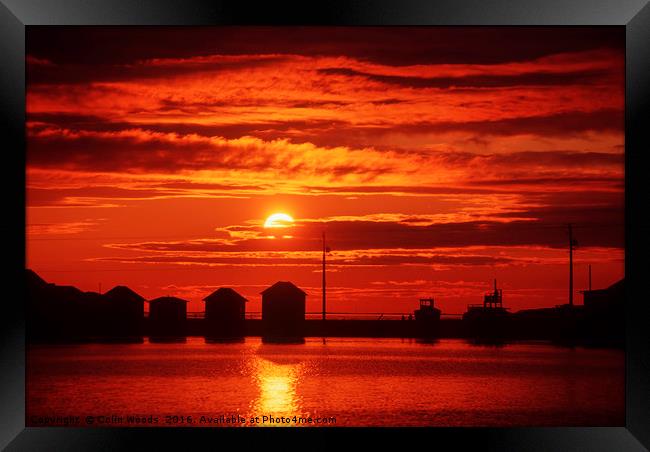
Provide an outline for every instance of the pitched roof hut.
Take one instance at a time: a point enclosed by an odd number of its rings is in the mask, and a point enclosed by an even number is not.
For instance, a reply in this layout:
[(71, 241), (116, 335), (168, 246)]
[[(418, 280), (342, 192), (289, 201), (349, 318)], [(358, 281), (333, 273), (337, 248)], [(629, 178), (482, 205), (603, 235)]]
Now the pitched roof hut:
[(218, 340), (243, 338), (245, 334), (245, 304), (247, 300), (233, 289), (222, 287), (203, 299), (205, 302), (205, 333), (206, 339), (214, 339)]
[(110, 335), (112, 340), (138, 341), (142, 340), (143, 332), (144, 304), (144, 298), (126, 286), (122, 286), (118, 285), (102, 295), (108, 301), (108, 310), (107, 317), (111, 326)]
[(180, 298), (168, 296), (164, 296), (149, 301), (149, 335), (150, 341), (172, 341), (185, 340), (186, 332), (187, 305), (188, 301)]
[(290, 282), (286, 281), (280, 281), (261, 292), (262, 296), (262, 318), (264, 334), (264, 338), (287, 339), (302, 338), (304, 334), (304, 329), (306, 298), (306, 293)]

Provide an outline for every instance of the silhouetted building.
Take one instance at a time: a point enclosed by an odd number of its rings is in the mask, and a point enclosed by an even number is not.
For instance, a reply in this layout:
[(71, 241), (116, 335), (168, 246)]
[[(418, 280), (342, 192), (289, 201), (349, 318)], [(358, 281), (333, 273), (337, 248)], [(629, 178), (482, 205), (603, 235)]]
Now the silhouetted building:
[(110, 326), (109, 337), (114, 340), (137, 341), (142, 340), (143, 332), (144, 306), (144, 298), (126, 286), (117, 286), (102, 295), (108, 303), (108, 308), (107, 319)]
[(306, 298), (306, 293), (290, 282), (284, 281), (279, 281), (262, 292), (262, 319), (264, 334), (264, 338), (272, 340), (286, 340), (301, 339), (304, 334), (304, 329)]
[(84, 292), (72, 286), (64, 286), (48, 283), (31, 270), (26, 270), (26, 300), (27, 340), (32, 341), (59, 342), (98, 340), (133, 340), (142, 339), (142, 322), (144, 314), (144, 299), (126, 287), (118, 286), (104, 294), (93, 292)]
[(594, 342), (605, 342), (620, 345), (624, 344), (625, 328), (625, 279), (621, 280), (604, 289), (583, 291), (585, 328), (588, 339)]
[(97, 292), (85, 292), (78, 300), (74, 317), (77, 327), (76, 329), (80, 337), (87, 340), (104, 340), (111, 337), (113, 329), (112, 321), (109, 303), (102, 295)]
[(31, 270), (26, 270), (26, 301), (27, 339), (31, 341), (62, 342), (87, 340), (97, 334), (102, 325), (100, 321), (103, 307), (101, 296), (93, 292), (84, 292), (72, 286), (61, 286), (46, 282)]
[(233, 289), (229, 288), (220, 288), (203, 299), (205, 302), (205, 333), (206, 339), (214, 339), (218, 340), (227, 339), (237, 339), (242, 338), (245, 334), (245, 304), (247, 300)]
[(34, 272), (27, 269), (25, 273), (26, 301), (26, 334), (29, 341), (63, 341), (75, 339), (76, 333), (75, 317), (77, 313), (77, 304), (84, 292), (71, 287), (57, 286), (51, 283), (47, 283)]
[(164, 296), (149, 301), (149, 318), (148, 322), (149, 334), (150, 341), (172, 341), (185, 340), (186, 332), (187, 301), (176, 297)]
[(616, 311), (622, 308), (624, 302), (625, 292), (625, 279), (618, 280), (619, 281), (604, 289), (589, 290), (583, 291), (583, 303), (586, 309), (593, 312), (606, 311)]

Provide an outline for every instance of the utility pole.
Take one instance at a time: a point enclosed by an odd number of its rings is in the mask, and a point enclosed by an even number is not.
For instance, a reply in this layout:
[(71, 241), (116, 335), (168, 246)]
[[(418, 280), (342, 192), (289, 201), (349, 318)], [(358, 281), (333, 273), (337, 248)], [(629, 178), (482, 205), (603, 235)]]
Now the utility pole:
[(322, 262), (322, 320), (325, 321), (326, 319), (326, 252), (325, 231), (323, 231), (322, 234), (323, 249)]
[(569, 304), (572, 308), (573, 304), (573, 247), (574, 243), (572, 233), (572, 224), (568, 224), (569, 238), (569, 246), (570, 244), (569, 251), (570, 265), (569, 278)]
[(588, 290), (591, 291), (592, 289), (592, 274), (591, 269), (592, 271), (591, 265), (590, 263), (588, 267), (589, 273), (589, 279)]

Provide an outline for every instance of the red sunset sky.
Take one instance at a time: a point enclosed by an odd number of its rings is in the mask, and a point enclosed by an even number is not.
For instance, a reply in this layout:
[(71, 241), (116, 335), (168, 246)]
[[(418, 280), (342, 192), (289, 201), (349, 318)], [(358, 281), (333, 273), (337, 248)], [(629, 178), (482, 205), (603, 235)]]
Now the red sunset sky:
[[(189, 311), (202, 311), (202, 298), (221, 285), (235, 288), (250, 300), (248, 311), (260, 311), (260, 290), (279, 280), (291, 280), (308, 293), (308, 312), (320, 309), (320, 233), (325, 228), (332, 251), (328, 276), (330, 311), (405, 312), (414, 309), (420, 296), (433, 295), (444, 313), (463, 313), (467, 303), (478, 303), (496, 276), (504, 290), (504, 304), (515, 310), (568, 302), (568, 223), (572, 222), (579, 247), (575, 255), (575, 289), (587, 288), (587, 265), (592, 263), (594, 287), (605, 287), (624, 276), (624, 29), (608, 27), (552, 28), (153, 28), (27, 28), (27, 263), (46, 280), (90, 290), (126, 284), (147, 298), (170, 294), (190, 300)], [(278, 234), (262, 227), (267, 216), (279, 212), (291, 215), (296, 221)]]

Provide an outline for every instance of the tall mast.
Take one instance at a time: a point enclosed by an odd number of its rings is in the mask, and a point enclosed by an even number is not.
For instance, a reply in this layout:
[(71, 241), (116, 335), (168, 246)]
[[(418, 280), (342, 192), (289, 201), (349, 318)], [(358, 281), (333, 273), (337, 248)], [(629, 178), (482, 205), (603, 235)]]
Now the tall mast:
[(568, 224), (569, 236), (569, 246), (570, 244), (569, 251), (570, 264), (569, 275), (569, 305), (573, 307), (573, 247), (574, 241), (573, 243), (572, 228), (572, 224)]
[(325, 321), (326, 319), (326, 250), (325, 235), (325, 231), (323, 231), (322, 234), (323, 249), (322, 262), (322, 320)]

